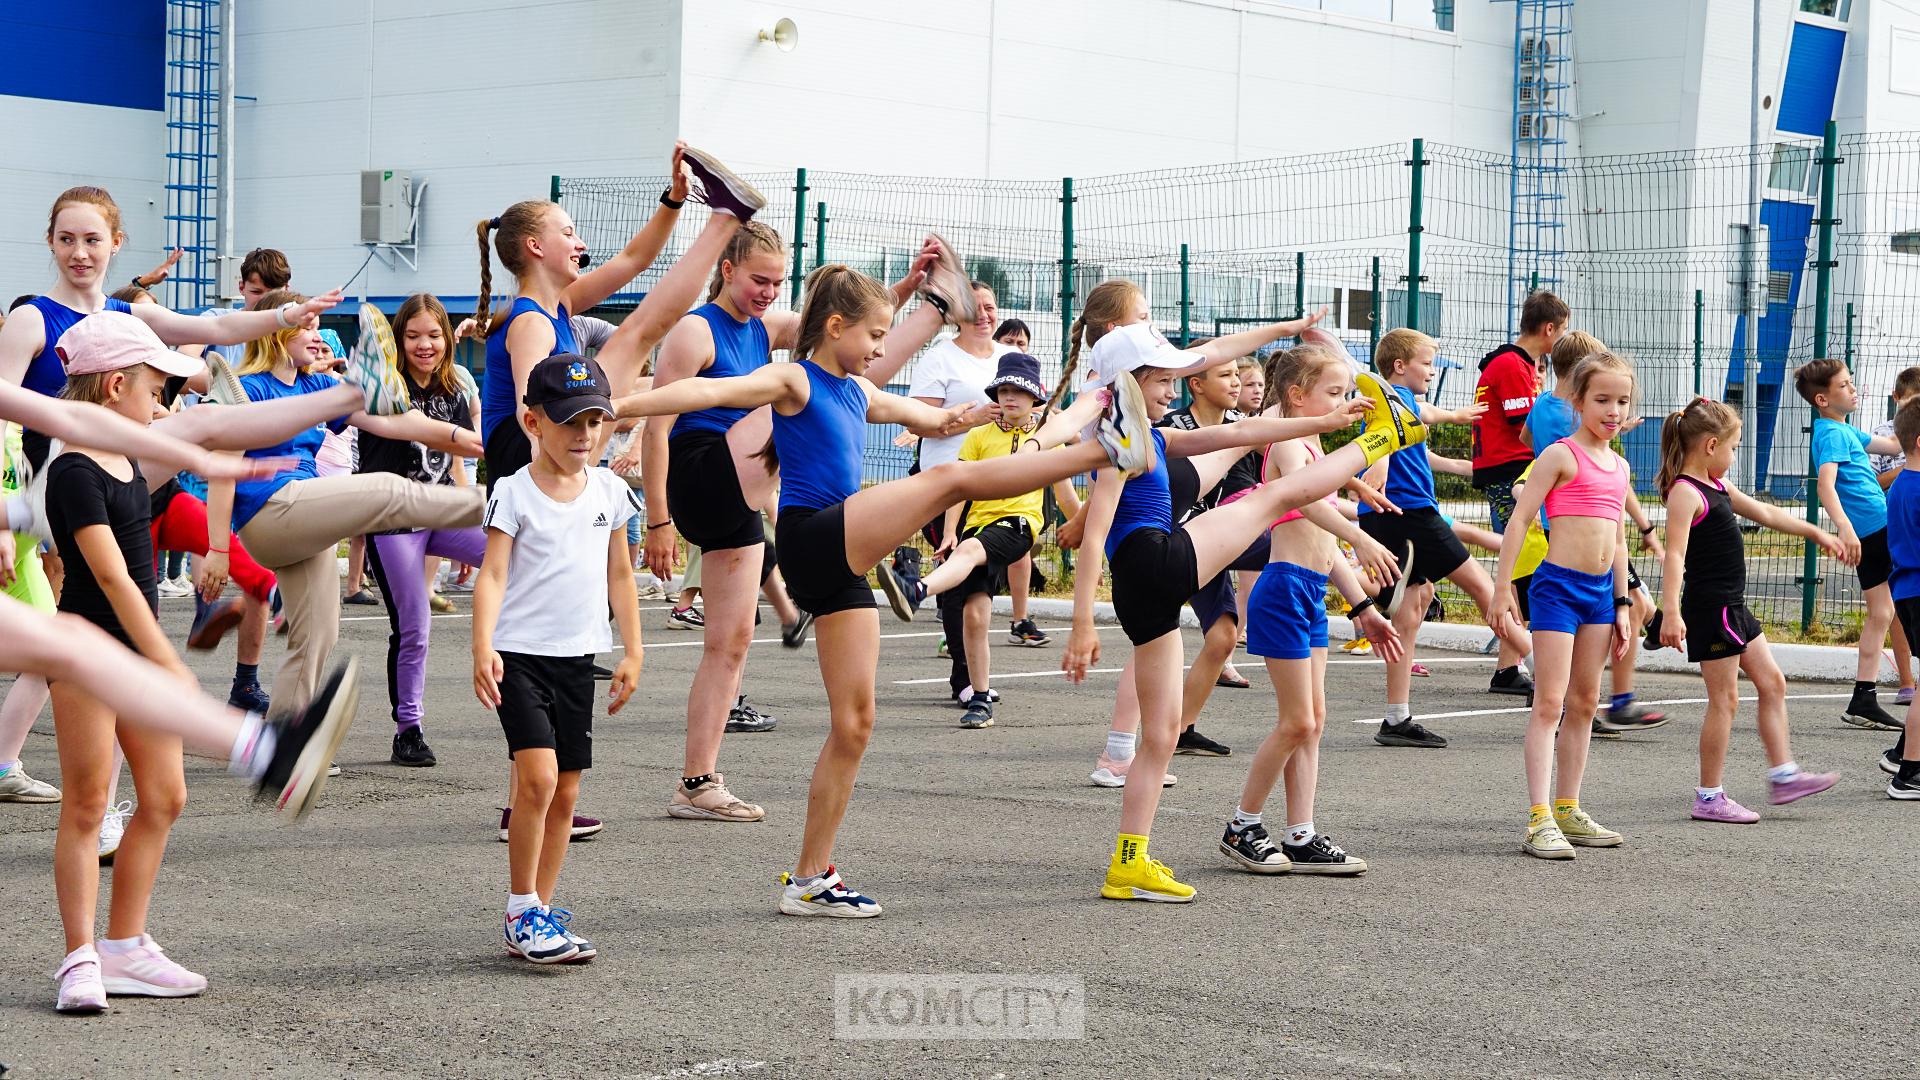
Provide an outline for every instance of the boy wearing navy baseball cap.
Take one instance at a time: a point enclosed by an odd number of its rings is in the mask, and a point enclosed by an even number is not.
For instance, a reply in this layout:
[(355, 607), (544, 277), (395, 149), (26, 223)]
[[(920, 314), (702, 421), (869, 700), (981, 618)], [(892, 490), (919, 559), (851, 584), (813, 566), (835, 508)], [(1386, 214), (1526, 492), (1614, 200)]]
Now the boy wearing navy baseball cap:
[[(963, 626), (966, 659), (972, 692), (960, 726), (976, 730), (994, 724), (993, 696), (989, 687), (988, 631), (992, 597), (1007, 588), (1007, 568), (1028, 554), (1043, 525), (1044, 491), (1036, 490), (1013, 498), (968, 503), (964, 529), (959, 529), (962, 505), (947, 510), (941, 565), (922, 581), (930, 596), (958, 587), (965, 598)], [(961, 461), (977, 461), (1021, 452), (1040, 422), (1036, 409), (1048, 398), (1037, 359), (1017, 351), (1000, 356), (996, 376), (985, 389), (1000, 407), (1000, 418), (968, 431), (959, 454)], [(1079, 500), (1070, 480), (1062, 480), (1054, 486), (1057, 501), (1069, 517), (1078, 510)]]
[(521, 420), (534, 449), (530, 465), (495, 483), (485, 512), (486, 552), (473, 595), (474, 690), (483, 704), (497, 710), (515, 766), (514, 813), (509, 824), (510, 889), (505, 922), (506, 947), (511, 954), (539, 964), (586, 961), (596, 955), (593, 944), (570, 929), (571, 913), (554, 905), (554, 891), (569, 839), (582, 773), (592, 764), (593, 656), (612, 647), (604, 613), (611, 607), (625, 649), (610, 682), (608, 714), (617, 713), (634, 691), (641, 670), (642, 646), (636, 595), (625, 542), (625, 524), (638, 510), (631, 488), (611, 470), (593, 465), (604, 426), (614, 418), (607, 377), (595, 361), (568, 352), (542, 360), (529, 375)]

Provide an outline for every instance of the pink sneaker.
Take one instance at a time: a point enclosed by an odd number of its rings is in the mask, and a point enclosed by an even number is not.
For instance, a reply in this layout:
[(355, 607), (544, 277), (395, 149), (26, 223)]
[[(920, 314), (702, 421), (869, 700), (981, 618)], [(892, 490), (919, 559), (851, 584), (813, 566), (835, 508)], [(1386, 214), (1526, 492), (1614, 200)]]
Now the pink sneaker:
[(160, 946), (149, 936), (142, 934), (133, 950), (117, 955), (102, 949), (100, 955), (101, 980), (107, 993), (124, 996), (183, 997), (198, 995), (206, 989), (207, 981), (203, 976), (189, 971), (165, 956)]
[(1735, 824), (1751, 824), (1760, 821), (1759, 815), (1741, 805), (1725, 794), (1704, 798), (1697, 794), (1692, 808), (1691, 817), (1696, 820)]
[[(1114, 759), (1103, 751), (1099, 757), (1096, 769), (1090, 776), (1093, 785), (1112, 788), (1124, 787), (1127, 774), (1132, 758), (1121, 761)], [(1177, 777), (1169, 772), (1164, 775), (1162, 787), (1171, 787), (1177, 783)]]
[(1825, 791), (1834, 786), (1840, 778), (1839, 773), (1811, 773), (1802, 771), (1786, 781), (1772, 782), (1770, 800), (1775, 805), (1783, 805)]
[(55, 974), (58, 984), (56, 1011), (67, 1014), (96, 1014), (106, 1011), (108, 1007), (106, 992), (103, 986), (98, 955), (92, 946), (83, 946), (67, 956)]

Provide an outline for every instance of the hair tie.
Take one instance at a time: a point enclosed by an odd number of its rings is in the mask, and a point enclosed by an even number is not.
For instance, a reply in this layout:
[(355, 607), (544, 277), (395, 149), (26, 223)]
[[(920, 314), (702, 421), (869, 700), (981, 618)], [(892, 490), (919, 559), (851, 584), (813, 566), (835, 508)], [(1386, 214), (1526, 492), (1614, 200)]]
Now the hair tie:
[(488, 223), (489, 228), (496, 230), (500, 228), (501, 220), (498, 216), (495, 216), (490, 219)]

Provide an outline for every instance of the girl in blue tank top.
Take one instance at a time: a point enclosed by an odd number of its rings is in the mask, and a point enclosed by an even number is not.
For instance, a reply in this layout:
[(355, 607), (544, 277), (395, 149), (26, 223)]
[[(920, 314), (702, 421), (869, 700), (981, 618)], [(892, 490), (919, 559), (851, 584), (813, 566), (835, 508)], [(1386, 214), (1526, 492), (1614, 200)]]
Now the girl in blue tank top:
[[(795, 603), (817, 618), (816, 640), (830, 708), (831, 730), (815, 770), (802, 849), (777, 904), (788, 915), (878, 916), (881, 905), (846, 886), (832, 866), (834, 842), (874, 720), (879, 621), (866, 575), (925, 523), (959, 502), (1015, 496), (1122, 458), (1131, 469), (1144, 468), (1147, 433), (1143, 423), (1127, 437), (1109, 420), (1100, 419), (1101, 396), (1090, 395), (1043, 426), (1015, 455), (982, 461), (956, 462), (900, 479), (863, 487), (863, 454), (868, 423), (899, 424), (926, 437), (966, 431), (988, 415), (980, 405), (947, 411), (878, 390), (868, 376), (885, 354), (897, 296), (883, 285), (842, 265), (829, 265), (809, 276), (793, 349), (795, 362), (763, 365), (749, 375), (685, 379), (616, 401), (618, 416), (666, 416), (719, 408), (750, 410), (771, 405), (772, 441), (762, 452), (782, 471), (782, 494), (777, 533), (778, 561)], [(919, 600), (887, 569), (880, 580), (897, 615), (906, 620)], [(1100, 439), (1057, 450), (1044, 450), (1097, 420)]]
[[(1112, 609), (1134, 649), (1130, 666), (1141, 713), (1137, 752), (1123, 760), (1110, 741), (1108, 773), (1125, 772), (1120, 829), (1100, 895), (1112, 899), (1188, 903), (1195, 891), (1147, 853), (1149, 832), (1181, 724), (1183, 652), (1178, 611), (1202, 583), (1220, 573), (1283, 513), (1329, 495), (1381, 456), (1424, 437), (1424, 430), (1383, 383), (1362, 374), (1361, 397), (1322, 416), (1260, 417), (1194, 430), (1153, 427), (1150, 446), (1156, 462), (1338, 430), (1363, 416), (1367, 425), (1358, 439), (1296, 471), (1247, 491), (1243, 497), (1176, 525), (1164, 467), (1133, 479), (1112, 468), (1098, 473), (1089, 499), (1075, 580), (1075, 620), (1062, 665), (1071, 681), (1081, 682), (1102, 651), (1093, 623), (1103, 556), (1112, 563)], [(1111, 387), (1123, 406), (1132, 399), (1151, 422), (1167, 414), (1181, 377), (1227, 362), (1283, 337), (1296, 336), (1323, 315), (1253, 329), (1186, 350), (1171, 345), (1149, 325), (1145, 294), (1131, 282), (1113, 279), (1093, 289), (1072, 331), (1066, 378), (1071, 378), (1085, 346), (1090, 348), (1089, 387)]]

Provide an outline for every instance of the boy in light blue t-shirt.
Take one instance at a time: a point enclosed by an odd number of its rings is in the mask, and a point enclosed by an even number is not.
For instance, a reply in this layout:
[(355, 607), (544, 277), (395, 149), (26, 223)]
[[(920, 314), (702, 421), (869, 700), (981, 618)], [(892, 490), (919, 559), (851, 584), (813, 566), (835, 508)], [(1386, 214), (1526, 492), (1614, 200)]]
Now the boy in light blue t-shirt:
[(1795, 370), (1795, 389), (1818, 412), (1812, 428), (1812, 454), (1820, 502), (1853, 563), (1868, 607), (1858, 646), (1859, 657), (1853, 694), (1842, 718), (1848, 724), (1868, 729), (1897, 730), (1900, 723), (1878, 705), (1875, 689), (1880, 668), (1882, 644), (1894, 619), (1894, 605), (1888, 584), (1891, 568), (1887, 531), (1887, 502), (1867, 455), (1899, 453), (1897, 441), (1872, 435), (1847, 423), (1846, 418), (1858, 405), (1858, 391), (1846, 367), (1838, 360), (1819, 358)]

